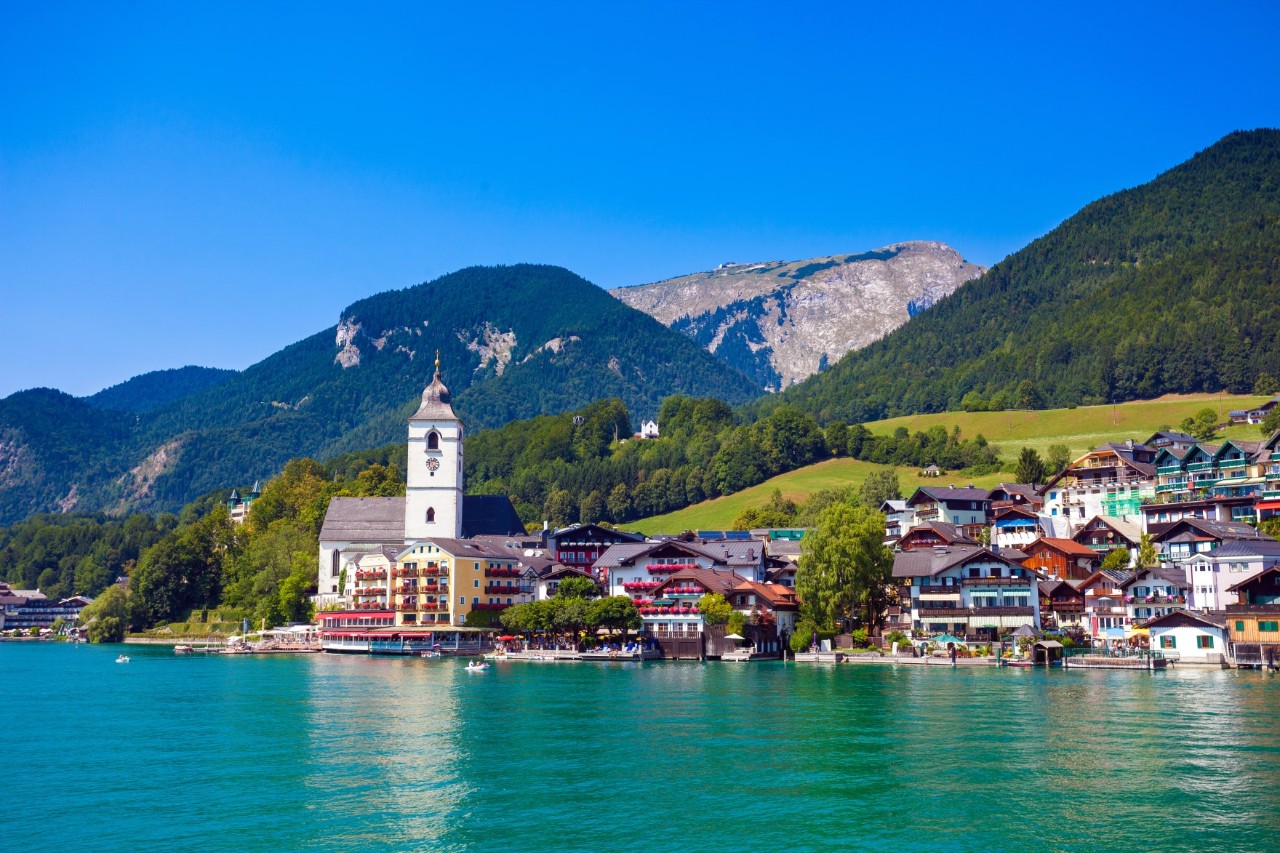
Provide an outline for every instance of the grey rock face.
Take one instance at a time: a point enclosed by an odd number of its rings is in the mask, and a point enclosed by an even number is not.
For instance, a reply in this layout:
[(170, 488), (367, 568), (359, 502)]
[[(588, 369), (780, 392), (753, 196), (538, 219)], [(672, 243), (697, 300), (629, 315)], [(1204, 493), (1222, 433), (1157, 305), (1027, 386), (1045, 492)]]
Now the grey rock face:
[(872, 343), (969, 280), (981, 275), (986, 268), (966, 262), (955, 250), (941, 242), (915, 241), (894, 244), (874, 251), (793, 262), (780, 261), (749, 264), (725, 264), (715, 270), (611, 291), (621, 301), (688, 335), (728, 363), (758, 380), (765, 389), (775, 391), (800, 381), (851, 351)]

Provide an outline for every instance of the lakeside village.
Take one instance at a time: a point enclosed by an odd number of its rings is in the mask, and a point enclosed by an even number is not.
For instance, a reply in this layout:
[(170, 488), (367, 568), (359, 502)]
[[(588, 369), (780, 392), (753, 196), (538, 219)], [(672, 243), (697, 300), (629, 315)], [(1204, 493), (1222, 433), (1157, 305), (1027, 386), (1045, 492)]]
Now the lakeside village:
[[(506, 496), (463, 496), (462, 425), (437, 370), (408, 426), (408, 471), (405, 497), (332, 497), (320, 532), (315, 625), (280, 629), (262, 648), (374, 654), (480, 654), (533, 659), (778, 659), (797, 649), (796, 660), (1046, 664), (1088, 667), (1159, 669), (1172, 664), (1276, 668), (1280, 652), (1280, 543), (1254, 526), (1280, 514), (1280, 430), (1263, 441), (1230, 440), (1214, 445), (1174, 431), (1104, 445), (1073, 461), (1043, 485), (1007, 484), (991, 489), (925, 485), (905, 500), (884, 502), (884, 544), (894, 552), (880, 635), (807, 636), (794, 643), (801, 603), (794, 588), (805, 530), (705, 531), (647, 537), (589, 523), (528, 535)], [(551, 599), (570, 578), (624, 608), (598, 623), (628, 629), (621, 645), (584, 631), (565, 635), (504, 625), (499, 615), (515, 605)], [(72, 623), (87, 599), (54, 601), (0, 584), (0, 630), (50, 631), (58, 619)], [(703, 613), (704, 596), (720, 596), (740, 617), (726, 620)], [(249, 502), (232, 496), (242, 518)]]

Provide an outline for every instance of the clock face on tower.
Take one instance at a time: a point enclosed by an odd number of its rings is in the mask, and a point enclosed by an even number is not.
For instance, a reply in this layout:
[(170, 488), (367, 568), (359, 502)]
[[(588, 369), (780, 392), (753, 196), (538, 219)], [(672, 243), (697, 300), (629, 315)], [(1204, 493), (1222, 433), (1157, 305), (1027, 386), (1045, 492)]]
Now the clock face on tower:
[(440, 462), (438, 458), (434, 457), (429, 457), (426, 461), (426, 466), (428, 470), (434, 472), (439, 468)]

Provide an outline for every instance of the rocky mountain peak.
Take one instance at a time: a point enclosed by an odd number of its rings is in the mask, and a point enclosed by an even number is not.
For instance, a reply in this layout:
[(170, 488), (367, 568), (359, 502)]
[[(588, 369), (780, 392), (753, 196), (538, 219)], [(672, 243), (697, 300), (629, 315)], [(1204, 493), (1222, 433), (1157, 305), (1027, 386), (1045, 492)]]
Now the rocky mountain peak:
[(726, 362), (756, 379), (767, 390), (776, 391), (801, 381), (849, 352), (874, 342), (967, 281), (981, 275), (986, 268), (968, 262), (952, 247), (937, 241), (905, 241), (867, 252), (790, 262), (726, 263), (711, 271), (610, 291), (619, 300), (686, 334)]

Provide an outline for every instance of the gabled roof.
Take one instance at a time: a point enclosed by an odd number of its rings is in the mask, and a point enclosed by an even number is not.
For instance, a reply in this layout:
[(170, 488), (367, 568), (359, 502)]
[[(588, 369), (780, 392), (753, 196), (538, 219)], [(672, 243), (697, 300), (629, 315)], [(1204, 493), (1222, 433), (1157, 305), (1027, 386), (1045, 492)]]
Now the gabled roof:
[(540, 579), (546, 581), (557, 580), (574, 576), (595, 580), (590, 574), (577, 568), (556, 564), (549, 572), (540, 575)]
[(886, 500), (880, 506), (879, 511), (886, 514), (900, 512), (904, 512), (907, 508), (907, 502), (904, 500)]
[(697, 582), (712, 593), (718, 593), (727, 596), (740, 584), (747, 580), (731, 570), (699, 569), (683, 569), (674, 573), (661, 583), (652, 593), (654, 598), (658, 598), (666, 586), (689, 580)]
[[(1042, 498), (1039, 492), (1039, 487), (1034, 484), (1008, 483), (1001, 483), (989, 493), (992, 500), (999, 500), (1019, 498), (1030, 503), (1042, 503)], [(1001, 494), (1009, 495), (1009, 498), (1000, 498)]]
[(1038, 587), (1041, 594), (1050, 597), (1059, 591), (1061, 587), (1065, 587), (1073, 595), (1079, 596), (1082, 595), (1077, 587), (1064, 580), (1050, 580), (1038, 581)]
[(1182, 619), (1190, 619), (1210, 627), (1221, 629), (1227, 628), (1227, 614), (1223, 611), (1194, 611), (1182, 609), (1177, 609), (1163, 615), (1147, 620), (1146, 624), (1148, 628), (1155, 627), (1167, 621), (1174, 621)]
[(1033, 553), (1037, 546), (1043, 545), (1068, 556), (1079, 557), (1087, 557), (1096, 560), (1099, 556), (1097, 552), (1082, 545), (1071, 539), (1066, 539), (1047, 537), (1041, 537), (1027, 546), (1026, 550)]
[(762, 583), (748, 580), (744, 581), (734, 588), (735, 592), (749, 591), (764, 599), (764, 603), (773, 609), (794, 609), (799, 607), (799, 601), (794, 589), (783, 585), (771, 583)]
[(1237, 539), (1271, 539), (1244, 522), (1217, 521), (1194, 518), (1184, 518), (1171, 523), (1169, 527), (1156, 537), (1155, 541), (1163, 543), (1173, 540), (1181, 534), (1193, 531), (1206, 537), (1220, 540)]
[(516, 559), (515, 555), (503, 550), (487, 548), (482, 543), (443, 537), (427, 537), (410, 544), (399, 552), (398, 559), (408, 558), (414, 548), (425, 543), (433, 544), (448, 555), (455, 558), (480, 559)]
[(1131, 576), (1120, 584), (1121, 589), (1127, 588), (1145, 579), (1151, 578), (1177, 584), (1185, 589), (1189, 586), (1185, 570), (1173, 568), (1150, 568), (1148, 569), (1136, 569)]
[(611, 545), (592, 566), (601, 569), (611, 569), (632, 564), (656, 552), (673, 550), (679, 553), (686, 554), (692, 559), (702, 558), (712, 560), (715, 564), (733, 567), (753, 567), (761, 564), (764, 544), (755, 540), (738, 541), (726, 540), (712, 543), (688, 542), (673, 539), (659, 542), (622, 543)]
[(962, 488), (948, 487), (920, 486), (907, 502), (910, 505), (915, 505), (922, 495), (931, 500), (938, 501), (989, 501), (990, 491), (969, 486)]
[(1155, 460), (1155, 464), (1160, 467), (1162, 461), (1167, 457), (1179, 462), (1185, 459), (1191, 451), (1191, 447), (1168, 446), (1161, 449)]
[(1111, 516), (1097, 515), (1090, 519), (1073, 538), (1079, 541), (1078, 537), (1085, 535), (1088, 530), (1095, 522), (1099, 522), (1108, 527), (1124, 539), (1134, 545), (1140, 544), (1142, 532), (1136, 525), (1123, 519)]
[(1142, 443), (1148, 446), (1154, 446), (1160, 440), (1192, 444), (1197, 440), (1194, 437), (1181, 432), (1171, 431), (1158, 431)]
[(959, 526), (947, 522), (929, 521), (911, 527), (898, 541), (901, 542), (911, 537), (913, 533), (924, 532), (932, 532), (948, 544), (978, 544), (973, 538), (964, 533)]
[(1155, 468), (1153, 464), (1135, 461), (1133, 457), (1134, 451), (1139, 449), (1153, 454), (1157, 452), (1152, 448), (1136, 444), (1131, 447), (1126, 443), (1109, 442), (1073, 460), (1066, 468), (1054, 475), (1044, 486), (1039, 488), (1039, 494), (1043, 495), (1063, 479), (1069, 476), (1076, 476), (1077, 470), (1088, 470), (1077, 468), (1084, 460), (1095, 454), (1106, 452), (1114, 454), (1118, 462), (1132, 469), (1146, 478), (1155, 477)]
[(987, 561), (991, 560), (1011, 566), (1017, 565), (1000, 554), (980, 546), (959, 545), (901, 552), (894, 555), (892, 577), (932, 577), (952, 567), (977, 560)]
[(1099, 569), (1086, 579), (1073, 583), (1078, 589), (1082, 589), (1096, 582), (1104, 582), (1114, 588), (1118, 588), (1135, 574), (1132, 570), (1103, 570)]
[(551, 536), (557, 540), (567, 539), (589, 531), (609, 537), (616, 537), (623, 541), (642, 542), (646, 539), (644, 535), (612, 528), (607, 528), (595, 523), (575, 524), (554, 531)]
[(1256, 455), (1264, 443), (1260, 440), (1248, 440), (1228, 439), (1221, 445), (1215, 453), (1215, 459), (1219, 458), (1226, 452), (1229, 447), (1233, 447), (1240, 451), (1245, 457), (1251, 459)]
[(405, 512), (405, 497), (332, 497), (330, 501), (319, 536), (320, 541), (342, 541), (375, 543), (404, 541)]

